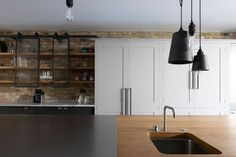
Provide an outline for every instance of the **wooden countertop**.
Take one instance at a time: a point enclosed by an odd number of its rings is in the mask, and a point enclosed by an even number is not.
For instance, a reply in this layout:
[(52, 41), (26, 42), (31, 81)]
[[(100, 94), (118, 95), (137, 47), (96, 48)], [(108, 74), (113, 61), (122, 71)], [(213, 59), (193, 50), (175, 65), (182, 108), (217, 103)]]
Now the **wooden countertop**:
[(222, 154), (210, 155), (173, 155), (161, 154), (156, 148), (151, 141), (147, 135), (148, 132), (152, 131), (153, 126), (157, 125), (161, 128), (163, 128), (163, 116), (117, 116), (117, 131), (118, 157), (156, 157), (160, 156), (169, 157), (181, 156), (188, 157), (204, 157), (208, 156), (215, 157), (236, 157), (236, 117), (210, 116), (177, 116), (176, 119), (168, 116), (167, 121), (167, 127), (169, 132), (181, 132), (180, 129), (183, 128), (187, 129), (187, 132), (193, 134), (219, 150), (223, 153)]

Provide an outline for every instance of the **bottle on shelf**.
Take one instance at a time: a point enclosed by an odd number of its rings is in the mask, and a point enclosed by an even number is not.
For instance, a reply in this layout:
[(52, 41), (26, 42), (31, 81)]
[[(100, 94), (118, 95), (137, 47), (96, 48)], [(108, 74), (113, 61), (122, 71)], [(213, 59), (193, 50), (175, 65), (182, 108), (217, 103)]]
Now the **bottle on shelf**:
[(5, 41), (0, 41), (0, 52), (7, 52), (7, 49), (8, 51), (7, 45)]
[(13, 43), (10, 43), (8, 47), (8, 52), (10, 53), (14, 53), (15, 52), (15, 48)]

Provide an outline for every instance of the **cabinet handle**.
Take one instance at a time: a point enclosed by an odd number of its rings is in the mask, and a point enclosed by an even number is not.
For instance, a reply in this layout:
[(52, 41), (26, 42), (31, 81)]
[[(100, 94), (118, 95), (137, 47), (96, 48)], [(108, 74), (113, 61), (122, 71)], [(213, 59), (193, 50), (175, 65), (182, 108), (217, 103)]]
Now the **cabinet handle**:
[(64, 110), (67, 110), (69, 108), (65, 107), (64, 106)]
[(58, 107), (58, 110), (62, 110), (62, 107)]
[(197, 74), (197, 89), (199, 89), (200, 84), (199, 81), (200, 83), (199, 78), (199, 71)]
[(189, 89), (193, 89), (192, 84), (192, 78), (193, 80), (192, 75), (192, 71), (189, 71)]
[(28, 107), (24, 107), (23, 109), (28, 110), (29, 108)]
[(123, 115), (127, 114), (125, 113), (126, 109), (126, 104), (125, 106), (126, 102), (126, 93), (125, 95), (126, 91), (125, 88), (122, 88), (121, 91), (121, 114)]
[(192, 89), (199, 89), (199, 76), (198, 72), (191, 72), (192, 74)]

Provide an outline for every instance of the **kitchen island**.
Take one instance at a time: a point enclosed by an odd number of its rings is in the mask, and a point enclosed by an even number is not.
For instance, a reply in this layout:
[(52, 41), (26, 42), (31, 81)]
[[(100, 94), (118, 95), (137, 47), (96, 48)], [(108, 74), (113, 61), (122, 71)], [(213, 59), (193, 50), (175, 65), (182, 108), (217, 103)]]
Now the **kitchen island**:
[(168, 132), (186, 132), (191, 133), (216, 148), (222, 152), (222, 154), (208, 155), (201, 155), (197, 154), (191, 155), (182, 155), (164, 154), (160, 153), (150, 139), (148, 133), (153, 131), (154, 125), (158, 125), (161, 129), (163, 126), (163, 116), (117, 116), (117, 131), (118, 157), (160, 157), (158, 156), (167, 157), (173, 157), (177, 156), (182, 157), (205, 157), (209, 156), (214, 157), (236, 157), (236, 117), (210, 116), (177, 116), (175, 120), (171, 117), (168, 117), (167, 124)]
[(0, 156), (3, 157), (115, 157), (117, 154), (116, 150), (117, 146), (116, 137), (116, 118), (113, 116), (102, 116), (56, 115), (18, 115), (2, 114), (0, 117)]

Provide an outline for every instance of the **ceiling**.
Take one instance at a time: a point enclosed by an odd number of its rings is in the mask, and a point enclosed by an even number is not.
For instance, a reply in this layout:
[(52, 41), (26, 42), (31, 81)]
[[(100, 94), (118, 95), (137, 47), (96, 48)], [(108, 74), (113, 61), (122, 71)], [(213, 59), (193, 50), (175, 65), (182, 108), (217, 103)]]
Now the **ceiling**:
[[(176, 31), (179, 27), (180, 11), (179, 4), (179, 0), (74, 0), (73, 10), (75, 18), (73, 22), (71, 23), (66, 22), (65, 17), (66, 8), (65, 4), (65, 0), (1, 0), (0, 11), (0, 30), (52, 30), (75, 31)], [(202, 27), (204, 32), (236, 32), (236, 0), (202, 0)], [(183, 16), (184, 28), (186, 29), (190, 22), (190, 0), (184, 0)], [(198, 26), (198, 0), (194, 0), (194, 21)]]

